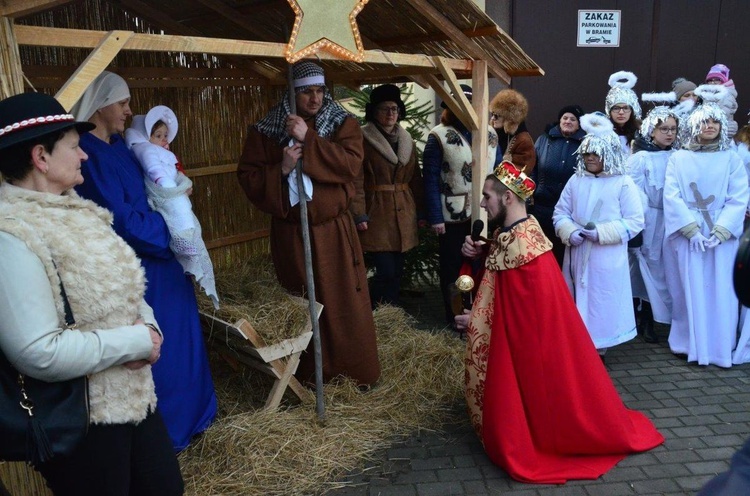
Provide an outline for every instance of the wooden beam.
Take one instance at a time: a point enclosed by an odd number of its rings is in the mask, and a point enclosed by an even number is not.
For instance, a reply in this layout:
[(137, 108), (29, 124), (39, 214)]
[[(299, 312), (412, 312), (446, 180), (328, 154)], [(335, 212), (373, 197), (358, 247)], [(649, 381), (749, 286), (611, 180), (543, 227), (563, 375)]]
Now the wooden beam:
[(441, 57), (434, 57), (434, 60), (438, 68), (451, 89), (455, 99), (461, 108), (461, 111), (470, 118), (471, 125), (466, 127), (473, 131), (481, 128), (479, 126), (479, 119), (471, 104), (464, 94), (462, 89), (453, 71), (448, 68), (445, 62), (445, 59)]
[[(404, 46), (413, 45), (423, 43), (438, 42), (448, 40), (448, 36), (442, 33), (432, 33), (419, 36), (382, 39), (377, 42), (381, 47)], [(501, 35), (502, 31), (495, 23), (491, 26), (484, 26), (473, 29), (462, 30), (463, 34), (470, 38)]]
[[(194, 68), (182, 67), (117, 67), (116, 72), (125, 79), (234, 79), (253, 78), (245, 68), (206, 68), (198, 67)], [(71, 65), (61, 66), (39, 65), (23, 65), (24, 74), (30, 78), (68, 78), (76, 71), (77, 66)]]
[(493, 76), (507, 84), (510, 84), (510, 77), (506, 71), (495, 61), (490, 59), (487, 53), (460, 30), (427, 0), (407, 0), (412, 6), (452, 40), (468, 53), (474, 60), (485, 60), (488, 64), (488, 69)]
[(185, 175), (190, 178), (211, 175), (215, 175), (227, 173), (232, 173), (237, 171), (238, 163), (229, 163), (231, 164), (226, 164), (214, 166), (210, 166), (185, 170)]
[(204, 242), (208, 250), (249, 241), (270, 236), (270, 229), (261, 229), (255, 231), (211, 240)]
[[(136, 33), (126, 43), (122, 50), (139, 50), (143, 51), (199, 53), (284, 59), (286, 43), (279, 43), (185, 36), (147, 34)], [(99, 31), (15, 25), (16, 37), (19, 45), (54, 47), (85, 48), (95, 48), (107, 32)], [(365, 54), (365, 63), (383, 65), (421, 67), (434, 67), (433, 61), (426, 55), (385, 52), (378, 50), (367, 50)], [(472, 60), (456, 59), (446, 59), (446, 65), (455, 72), (472, 71), (473, 64)], [(339, 61), (335, 56), (323, 51), (316, 56), (323, 61)]]
[(70, 3), (75, 0), (0, 0), (0, 17), (6, 17), (17, 18), (26, 16), (54, 8)]
[(80, 98), (95, 78), (102, 73), (134, 33), (130, 31), (111, 31), (85, 60), (57, 93), (55, 97), (68, 112)]
[(472, 168), (472, 194), (471, 198), (472, 220), (480, 219), (487, 225), (487, 213), (480, 207), (484, 179), (494, 164), (489, 164), (488, 151), (488, 122), (489, 118), (488, 105), (488, 88), (487, 65), (485, 61), (475, 61), (472, 82), (473, 97), (472, 101), (473, 109), (478, 117), (478, 129), (472, 133), (472, 156), (474, 160)]
[[(203, 33), (200, 31), (185, 25), (164, 14), (162, 11), (155, 8), (150, 5), (139, 0), (120, 0), (120, 3), (127, 8), (140, 15), (150, 23), (155, 24), (171, 34), (189, 36), (202, 37)], [(268, 73), (263, 67), (251, 62), (249, 69), (263, 77), (268, 77)]]

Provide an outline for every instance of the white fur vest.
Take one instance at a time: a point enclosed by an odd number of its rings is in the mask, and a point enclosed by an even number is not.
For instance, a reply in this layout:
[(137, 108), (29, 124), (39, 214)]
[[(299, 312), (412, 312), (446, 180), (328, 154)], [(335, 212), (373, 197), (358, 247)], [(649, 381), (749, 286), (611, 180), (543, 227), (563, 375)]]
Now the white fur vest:
[[(430, 132), (437, 137), (442, 149), (443, 162), (441, 169), (441, 181), (443, 185), (441, 189), (441, 201), (443, 218), (446, 223), (463, 221), (471, 217), (472, 168), (473, 160), (471, 145), (454, 127), (440, 124)], [(494, 129), (488, 128), (488, 163), (491, 168), (495, 162), (498, 139)]]
[[(59, 281), (62, 279), (78, 329), (82, 331), (101, 330), (132, 324), (138, 316), (139, 307), (145, 292), (145, 274), (132, 248), (111, 229), (112, 214), (90, 201), (82, 199), (72, 190), (60, 195), (36, 192), (3, 183), (0, 187), (0, 229), (22, 240), (41, 260), (46, 270), (55, 301), (60, 322), (64, 323), (64, 313)], [(115, 366), (89, 376), (89, 393), (91, 422), (97, 424), (118, 424), (142, 421), (156, 406), (156, 399), (150, 365), (134, 371), (121, 366)]]

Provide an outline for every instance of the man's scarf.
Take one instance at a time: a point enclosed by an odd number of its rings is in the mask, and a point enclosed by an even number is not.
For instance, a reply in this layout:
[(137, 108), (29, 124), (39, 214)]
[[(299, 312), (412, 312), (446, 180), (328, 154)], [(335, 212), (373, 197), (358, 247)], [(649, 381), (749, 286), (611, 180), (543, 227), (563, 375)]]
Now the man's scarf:
[[(273, 107), (266, 116), (255, 124), (256, 129), (262, 134), (277, 142), (282, 146), (286, 146), (291, 138), (286, 131), (286, 121), (291, 112), (288, 100), (286, 98)], [(324, 138), (329, 138), (350, 114), (339, 104), (332, 99), (328, 91), (325, 92), (323, 105), (314, 117), (315, 121), (315, 126), (318, 135)], [(302, 87), (298, 90), (303, 90), (307, 87)]]

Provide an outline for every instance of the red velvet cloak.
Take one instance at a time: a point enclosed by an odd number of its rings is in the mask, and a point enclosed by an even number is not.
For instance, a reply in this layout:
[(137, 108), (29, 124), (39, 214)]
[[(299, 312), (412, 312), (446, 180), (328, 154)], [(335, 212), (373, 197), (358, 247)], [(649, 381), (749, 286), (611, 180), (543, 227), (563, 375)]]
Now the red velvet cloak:
[(467, 335), (466, 394), (470, 415), (490, 459), (507, 471), (512, 478), (523, 482), (559, 484), (571, 479), (595, 479), (609, 470), (628, 454), (648, 450), (663, 443), (664, 438), (643, 414), (625, 407), (600, 359), (563, 279), (553, 254), (538, 240), (541, 230), (533, 217), (499, 236), (499, 246), (494, 243), (473, 309)]

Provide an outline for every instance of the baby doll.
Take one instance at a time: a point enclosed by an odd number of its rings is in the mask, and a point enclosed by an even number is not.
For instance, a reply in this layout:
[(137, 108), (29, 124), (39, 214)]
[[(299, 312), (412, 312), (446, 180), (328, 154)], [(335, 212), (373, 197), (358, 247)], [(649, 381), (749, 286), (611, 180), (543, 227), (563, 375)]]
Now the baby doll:
[(153, 108), (145, 115), (134, 115), (131, 127), (125, 131), (125, 140), (144, 170), (146, 189), (150, 206), (163, 216), (171, 236), (170, 247), (186, 273), (193, 275), (218, 309), (218, 304), (212, 263), (202, 238), (201, 226), (194, 214), (188, 195), (192, 190), (192, 182), (179, 170), (180, 166), (176, 156), (169, 149), (169, 145), (175, 138), (178, 128), (177, 117), (171, 109), (162, 105)]

